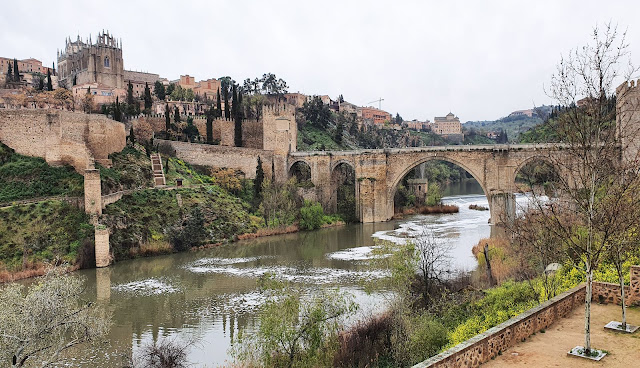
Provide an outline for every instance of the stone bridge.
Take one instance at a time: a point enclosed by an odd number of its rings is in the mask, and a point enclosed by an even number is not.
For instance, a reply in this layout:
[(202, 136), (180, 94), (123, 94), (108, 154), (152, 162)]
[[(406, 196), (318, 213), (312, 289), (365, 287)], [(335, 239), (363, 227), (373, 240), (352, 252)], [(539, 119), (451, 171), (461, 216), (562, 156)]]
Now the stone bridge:
[(538, 159), (542, 160), (560, 152), (561, 146), (553, 144), (521, 144), (519, 145), (472, 145), (425, 147), (401, 149), (388, 149), (345, 151), (295, 152), (288, 153), (287, 162), (290, 177), (292, 173), (292, 166), (298, 162), (303, 162), (309, 166), (311, 173), (311, 180), (315, 186), (316, 196), (326, 209), (335, 210), (337, 201), (337, 167), (343, 164), (348, 165), (355, 173), (356, 213), (361, 222), (377, 222), (390, 220), (394, 214), (394, 196), (398, 184), (407, 173), (421, 163), (433, 160), (440, 160), (450, 162), (463, 168), (475, 178), (483, 189), (489, 203), (492, 225), (515, 217), (515, 180), (517, 172), (528, 162)]

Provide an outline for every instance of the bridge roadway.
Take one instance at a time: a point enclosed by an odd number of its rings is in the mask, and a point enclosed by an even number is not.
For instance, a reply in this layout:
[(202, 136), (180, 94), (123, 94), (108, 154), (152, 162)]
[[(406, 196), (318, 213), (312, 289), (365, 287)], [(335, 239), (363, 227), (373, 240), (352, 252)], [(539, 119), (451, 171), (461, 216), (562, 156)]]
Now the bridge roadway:
[(453, 163), (465, 169), (480, 183), (488, 200), (491, 213), (491, 222), (495, 224), (512, 219), (515, 215), (515, 178), (518, 171), (529, 162), (536, 159), (549, 160), (551, 156), (561, 153), (563, 145), (557, 144), (497, 144), (493, 145), (458, 145), (343, 151), (290, 152), (287, 157), (288, 176), (292, 175), (292, 166), (300, 161), (309, 166), (315, 193), (309, 193), (328, 210), (335, 210), (337, 206), (338, 165), (346, 165), (354, 170), (356, 179), (356, 209), (359, 219), (363, 222), (376, 222), (389, 220), (394, 215), (393, 200), (398, 183), (411, 170), (421, 163), (433, 160), (441, 160)]

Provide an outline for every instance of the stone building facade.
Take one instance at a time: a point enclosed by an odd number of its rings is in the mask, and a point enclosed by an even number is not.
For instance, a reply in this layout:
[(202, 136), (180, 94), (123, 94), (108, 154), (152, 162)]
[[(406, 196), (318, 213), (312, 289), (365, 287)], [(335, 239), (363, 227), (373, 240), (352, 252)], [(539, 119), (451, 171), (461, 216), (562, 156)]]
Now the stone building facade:
[(160, 79), (158, 74), (125, 70), (124, 71), (124, 77), (125, 89), (128, 88), (128, 84), (131, 83), (133, 88), (133, 94), (135, 97), (142, 98), (144, 95), (145, 86), (148, 85), (152, 94), (154, 94), (155, 82)]
[(461, 124), (459, 118), (451, 112), (444, 117), (434, 117), (434, 121), (432, 125), (432, 131), (437, 134), (445, 136), (448, 135), (462, 134), (462, 129)]
[(76, 41), (66, 40), (65, 49), (61, 52), (57, 52), (59, 84), (70, 89), (74, 84), (79, 85), (90, 83), (97, 83), (115, 88), (124, 88), (124, 68), (121, 43), (108, 33), (99, 33), (96, 43), (92, 43), (91, 37), (85, 41), (81, 40), (79, 35)]
[(365, 123), (372, 123), (377, 125), (381, 125), (385, 123), (391, 121), (391, 114), (383, 110), (378, 109), (373, 107), (362, 107), (358, 109), (358, 116), (362, 118)]
[[(27, 58), (29, 59), (17, 60), (18, 64), (18, 69), (19, 73), (40, 73), (46, 75), (49, 71), (53, 75), (54, 71), (53, 69), (42, 65), (42, 61), (32, 58)], [(0, 57), (0, 75), (5, 75), (7, 72), (10, 65), (13, 72), (13, 67), (14, 59), (12, 58)]]

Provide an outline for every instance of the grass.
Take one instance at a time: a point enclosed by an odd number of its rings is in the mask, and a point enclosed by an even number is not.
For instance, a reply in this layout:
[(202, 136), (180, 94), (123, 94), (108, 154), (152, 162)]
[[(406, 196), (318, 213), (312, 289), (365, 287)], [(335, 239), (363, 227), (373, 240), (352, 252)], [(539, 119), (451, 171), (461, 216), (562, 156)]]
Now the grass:
[(38, 269), (40, 264), (55, 262), (75, 263), (85, 242), (92, 242), (93, 236), (93, 226), (89, 224), (87, 215), (81, 210), (61, 201), (47, 201), (33, 204), (0, 209), (0, 261), (6, 270), (11, 272), (25, 270), (31, 268)]
[(149, 157), (144, 153), (130, 146), (126, 146), (121, 152), (111, 154), (110, 157), (113, 164), (111, 168), (107, 168), (97, 164), (97, 166), (100, 170), (102, 189), (103, 195), (123, 190), (131, 189), (153, 187), (153, 174)]
[(33, 198), (56, 196), (82, 196), (84, 191), (83, 184), (83, 177), (70, 166), (58, 167), (49, 166), (44, 159), (25, 156), (16, 153), (4, 144), (0, 143), (0, 203)]
[[(215, 185), (210, 185), (199, 188), (185, 188), (174, 190), (157, 190), (151, 189), (134, 192), (133, 194), (124, 196), (121, 200), (106, 207), (103, 214), (103, 222), (113, 230), (110, 240), (116, 259), (123, 259), (141, 255), (169, 252), (168, 245), (171, 227), (180, 226), (194, 207), (199, 206), (204, 216), (208, 243), (228, 242), (239, 234), (254, 232), (259, 225), (248, 213), (248, 205)], [(182, 206), (178, 205), (177, 194), (182, 198)]]

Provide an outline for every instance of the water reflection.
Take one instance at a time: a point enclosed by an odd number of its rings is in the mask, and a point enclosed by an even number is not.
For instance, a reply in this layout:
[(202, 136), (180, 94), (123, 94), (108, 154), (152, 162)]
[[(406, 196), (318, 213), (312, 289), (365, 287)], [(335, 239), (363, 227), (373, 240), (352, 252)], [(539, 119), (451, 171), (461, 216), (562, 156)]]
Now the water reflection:
[[(337, 287), (354, 295), (356, 302), (360, 304), (360, 317), (383, 309), (387, 290), (376, 290), (370, 295), (363, 291), (362, 282), (385, 275), (370, 264), (371, 250), (377, 238), (400, 241), (427, 228), (453, 244), (456, 267), (470, 270), (476, 265), (469, 249), (481, 238), (489, 236), (488, 211), (480, 212), (467, 209), (470, 203), (488, 205), (483, 194), (449, 196), (444, 202), (459, 204), (460, 214), (417, 216), (400, 221), (371, 224), (359, 224), (244, 241), (217, 248), (120, 262), (107, 269), (79, 271), (88, 279), (87, 298), (94, 299), (107, 306), (113, 314), (113, 326), (109, 335), (110, 343), (91, 353), (97, 358), (91, 363), (77, 362), (82, 366), (110, 367), (116, 365), (133, 350), (135, 352), (143, 343), (165, 337), (197, 341), (190, 354), (190, 360), (198, 365), (216, 366), (224, 363), (228, 356), (227, 350), (237, 341), (239, 334), (254, 331), (257, 327), (256, 312), (265, 299), (257, 288), (257, 276), (272, 271), (278, 278), (294, 282), (300, 286), (303, 294), (313, 294), (322, 288)], [(462, 190), (473, 190), (468, 183)]]

